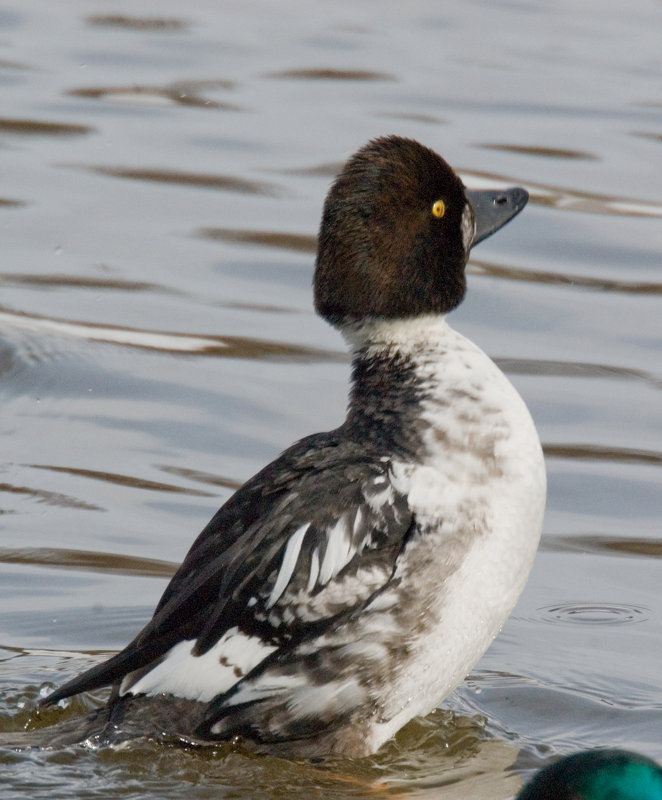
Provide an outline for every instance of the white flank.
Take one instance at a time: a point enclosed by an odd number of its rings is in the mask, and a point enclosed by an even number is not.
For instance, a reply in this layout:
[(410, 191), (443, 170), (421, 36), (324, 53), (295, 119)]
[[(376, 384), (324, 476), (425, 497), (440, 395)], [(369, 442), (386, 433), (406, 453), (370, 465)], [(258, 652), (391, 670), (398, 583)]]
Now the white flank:
[(243, 635), (235, 626), (227, 632), (205, 655), (195, 656), (191, 652), (197, 640), (185, 640), (172, 647), (163, 660), (131, 686), (125, 689), (126, 677), (120, 689), (120, 694), (140, 694), (155, 695), (164, 693), (202, 702), (209, 702), (217, 695), (227, 692), (243, 677), (275, 650), (275, 646), (265, 644), (259, 637)]

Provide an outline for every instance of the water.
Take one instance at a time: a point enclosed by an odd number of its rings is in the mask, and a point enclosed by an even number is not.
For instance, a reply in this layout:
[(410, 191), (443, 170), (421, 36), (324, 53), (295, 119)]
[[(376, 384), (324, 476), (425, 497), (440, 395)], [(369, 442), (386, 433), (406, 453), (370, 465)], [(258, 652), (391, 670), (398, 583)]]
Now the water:
[(430, 2), (238, 3), (115, 2), (7, 0), (0, 11), (0, 219), (4, 254), (0, 275), (0, 731), (15, 731), (93, 707), (104, 695), (83, 697), (37, 721), (34, 708), (39, 689), (62, 681), (124, 645), (147, 620), (168, 578), (201, 527), (232, 490), (295, 439), (336, 425), (343, 418), (348, 368), (343, 342), (312, 311), (310, 282), (320, 208), (331, 178), (344, 159), (374, 135), (409, 135), (437, 149), (460, 171), (469, 186), (521, 184), (533, 197), (523, 216), (475, 250), (469, 269), (469, 294), (452, 323), (498, 360), (527, 400), (546, 448), (550, 495), (543, 539), (530, 582), (505, 629), (468, 679), (434, 716), (411, 725), (372, 759), (314, 765), (249, 756), (223, 747), (204, 753), (145, 745), (117, 752), (92, 752), (77, 748), (40, 753), (0, 752), (3, 797), (280, 797), (305, 792), (340, 798), (399, 792), (413, 796), (506, 798), (516, 793), (523, 772), (556, 754), (588, 746), (626, 746), (662, 758), (662, 599), (660, 593), (662, 318), (662, 126), (660, 2)]

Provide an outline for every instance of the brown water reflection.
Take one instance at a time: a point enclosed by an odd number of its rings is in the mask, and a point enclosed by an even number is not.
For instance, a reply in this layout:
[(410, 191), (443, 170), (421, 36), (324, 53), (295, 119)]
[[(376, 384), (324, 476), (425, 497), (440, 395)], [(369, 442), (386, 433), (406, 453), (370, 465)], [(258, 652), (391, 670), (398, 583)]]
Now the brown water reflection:
[(265, 231), (216, 228), (206, 228), (198, 230), (198, 235), (204, 238), (226, 242), (247, 244), (306, 253), (315, 253), (317, 249), (317, 237), (312, 235), (287, 233), (276, 231)]
[(181, 31), (189, 27), (190, 23), (185, 20), (177, 18), (153, 17), (147, 17), (119, 14), (95, 14), (86, 17), (86, 21), (89, 25), (110, 28), (128, 29), (138, 31), (162, 32)]
[(329, 68), (310, 68), (292, 69), (267, 73), (265, 77), (272, 78), (322, 81), (326, 80), (343, 81), (396, 81), (396, 76), (386, 73), (362, 70), (336, 69), (328, 67)]
[(61, 493), (36, 488), (27, 486), (20, 486), (5, 482), (0, 482), (0, 492), (5, 492), (11, 494), (28, 496), (38, 502), (61, 507), (100, 511), (105, 510), (99, 506)]
[(477, 146), (487, 149), (537, 157), (558, 159), (581, 160), (597, 160), (597, 156), (587, 152), (568, 149), (546, 147), (491, 143), (482, 143)]
[(60, 548), (27, 548), (0, 548), (0, 563), (11, 564), (22, 564), (54, 568), (82, 570), (93, 573), (105, 573), (121, 575), (139, 575), (144, 577), (171, 578), (179, 565), (157, 559), (132, 557), (115, 553), (83, 551)]
[(204, 483), (234, 490), (238, 489), (242, 484), (242, 482), (232, 478), (220, 476), (194, 469), (169, 465), (156, 465), (158, 469), (171, 474), (197, 482)]
[(7, 118), (0, 118), (0, 133), (36, 136), (75, 136), (93, 133), (95, 129), (90, 126), (76, 124), (45, 121), (40, 120)]
[(546, 456), (550, 458), (562, 458), (566, 459), (611, 462), (626, 464), (662, 465), (662, 452), (650, 451), (632, 448), (620, 448), (591, 444), (574, 444), (545, 444), (543, 448)]
[(11, 312), (0, 308), (0, 323), (20, 329), (62, 335), (92, 341), (109, 343), (142, 349), (174, 353), (202, 355), (220, 357), (266, 360), (277, 359), (286, 362), (335, 362), (347, 360), (343, 354), (310, 347), (243, 337), (199, 335), (178, 332), (156, 331), (133, 329), (121, 326), (105, 326), (90, 322), (76, 322)]
[(571, 536), (566, 536), (547, 534), (544, 538), (541, 546), (544, 550), (549, 551), (592, 553), (603, 555), (626, 555), (662, 558), (662, 539), (644, 539), (640, 538), (632, 539), (615, 537), (596, 534), (578, 534)]
[(103, 481), (107, 483), (151, 491), (164, 492), (202, 497), (213, 497), (214, 495), (200, 490), (152, 481), (127, 475), (54, 465), (32, 464), (26, 464), (27, 467), (69, 474), (91, 479)]
[(547, 361), (539, 359), (527, 359), (497, 358), (496, 361), (504, 372), (511, 374), (536, 375), (552, 377), (557, 376), (599, 379), (634, 380), (648, 383), (657, 388), (662, 388), (662, 378), (657, 378), (647, 371), (613, 365), (567, 361)]
[(275, 185), (251, 180), (234, 176), (193, 173), (164, 169), (143, 169), (97, 166), (92, 166), (85, 169), (107, 176), (176, 185), (194, 186), (200, 188), (211, 189), (255, 195), (276, 196), (283, 193), (283, 189)]
[(478, 260), (472, 257), (469, 271), (475, 274), (482, 274), (509, 280), (527, 281), (589, 289), (600, 291), (636, 294), (662, 294), (662, 282), (616, 280), (603, 277), (592, 277), (580, 275), (555, 273), (550, 271), (539, 271), (487, 262), (483, 260)]
[(115, 290), (131, 292), (173, 292), (173, 289), (142, 281), (133, 281), (124, 279), (100, 278), (85, 276), (77, 276), (65, 274), (39, 274), (11, 273), (0, 273), (0, 283), (5, 285), (24, 286), (42, 286), (51, 289), (70, 289), (68, 288), (99, 290)]
[(158, 103), (225, 111), (245, 111), (240, 105), (212, 99), (205, 93), (219, 89), (226, 90), (235, 89), (235, 84), (231, 81), (216, 78), (216, 80), (180, 81), (164, 86), (130, 85), (126, 86), (86, 87), (68, 90), (67, 94), (75, 97), (124, 103), (151, 105)]

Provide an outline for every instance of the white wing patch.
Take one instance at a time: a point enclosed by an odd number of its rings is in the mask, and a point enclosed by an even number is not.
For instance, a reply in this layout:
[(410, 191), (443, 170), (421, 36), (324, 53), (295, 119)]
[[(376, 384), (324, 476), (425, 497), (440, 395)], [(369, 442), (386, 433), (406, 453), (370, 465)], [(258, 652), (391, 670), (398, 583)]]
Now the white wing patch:
[(369, 507), (375, 513), (380, 513), (384, 507), (392, 504), (394, 499), (393, 488), (390, 481), (384, 478), (374, 480), (373, 487), (373, 491), (365, 496)]
[[(340, 597), (330, 590), (345, 567), (369, 545), (374, 534), (388, 535), (388, 525), (394, 525), (404, 531), (409, 524), (402, 498), (394, 492), (393, 482), (394, 476), (390, 468), (387, 474), (376, 475), (363, 487), (361, 503), (349, 506), (333, 521), (322, 527), (311, 521), (299, 526), (288, 538), (282, 550), (281, 560), (265, 603), (265, 610), (270, 612), (266, 618), (274, 627), (289, 623), (300, 615), (302, 619), (307, 617), (306, 607), (311, 603), (319, 607), (312, 614), (316, 620), (323, 606), (317, 603), (320, 590), (324, 597), (334, 595), (334, 603), (338, 603), (348, 589), (343, 582)], [(248, 603), (249, 609), (257, 603), (253, 596)], [(386, 580), (385, 576), (380, 571), (380, 580)], [(359, 586), (359, 595), (364, 595)], [(348, 599), (352, 595), (344, 595)]]
[(356, 551), (352, 547), (351, 535), (348, 523), (347, 517), (344, 513), (328, 532), (325, 552), (319, 573), (319, 583), (324, 585), (337, 575), (340, 571), (351, 559)]
[(310, 593), (314, 588), (318, 580), (320, 567), (319, 558), (319, 548), (315, 547), (311, 555), (311, 562), (309, 580), (307, 586), (307, 592)]
[(266, 606), (270, 608), (276, 603), (283, 593), (289, 582), (295, 569), (305, 534), (310, 526), (310, 522), (299, 528), (292, 534), (288, 540), (283, 557), (282, 563), (272, 590), (268, 599)]
[(140, 694), (155, 695), (163, 693), (202, 702), (209, 702), (217, 695), (226, 692), (277, 648), (262, 641), (259, 637), (246, 635), (239, 632), (237, 627), (232, 627), (208, 652), (196, 657), (192, 653), (196, 640), (183, 640), (172, 647), (161, 662), (143, 676), (134, 684), (130, 686), (131, 674), (125, 677), (120, 688), (120, 696), (129, 693), (135, 695)]

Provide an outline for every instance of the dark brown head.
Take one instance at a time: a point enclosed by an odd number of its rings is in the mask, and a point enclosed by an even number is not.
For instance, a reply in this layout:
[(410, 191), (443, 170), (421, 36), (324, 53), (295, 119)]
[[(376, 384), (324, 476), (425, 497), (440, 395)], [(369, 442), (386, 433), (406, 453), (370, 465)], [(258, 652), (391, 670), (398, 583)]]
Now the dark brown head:
[[(359, 321), (369, 316), (391, 319), (448, 312), (459, 304), (466, 292), (465, 267), (477, 228), (476, 216), (460, 179), (440, 156), (413, 140), (392, 136), (373, 140), (350, 159), (330, 190), (325, 203), (320, 231), (315, 279), (315, 302), (318, 312), (334, 325), (341, 325)], [(494, 192), (492, 205), (503, 219), (490, 232), (503, 224), (522, 208), (524, 203), (506, 216), (509, 200), (499, 203)]]

